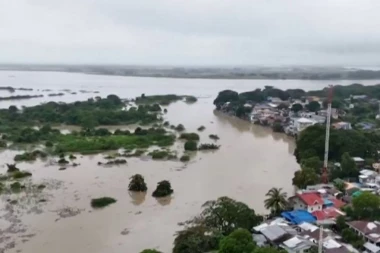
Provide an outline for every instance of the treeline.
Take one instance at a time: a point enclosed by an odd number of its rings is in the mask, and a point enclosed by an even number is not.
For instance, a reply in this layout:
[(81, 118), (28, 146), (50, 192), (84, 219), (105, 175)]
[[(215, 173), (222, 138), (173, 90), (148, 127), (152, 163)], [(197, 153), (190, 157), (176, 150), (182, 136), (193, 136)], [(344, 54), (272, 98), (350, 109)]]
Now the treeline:
[(10, 125), (28, 125), (30, 126), (46, 124), (62, 124), (75, 125), (90, 128), (101, 125), (116, 125), (138, 123), (144, 124), (153, 123), (159, 119), (156, 113), (161, 110), (160, 105), (141, 105), (137, 107), (132, 107), (128, 110), (125, 109), (125, 105), (117, 95), (110, 95), (105, 98), (88, 99), (87, 101), (79, 101), (72, 103), (64, 103), (50, 102), (40, 105), (22, 108), (21, 110), (14, 106), (11, 106), (7, 109), (0, 110), (0, 121), (3, 126)]
[[(219, 92), (218, 96), (214, 101), (214, 105), (218, 106), (222, 105), (227, 102), (236, 103), (243, 103), (247, 101), (257, 102), (261, 102), (266, 101), (268, 97), (277, 97), (285, 101), (291, 99), (301, 99), (308, 96), (312, 96), (327, 97), (328, 92), (328, 88), (324, 88), (320, 90), (307, 91), (300, 89), (291, 89), (283, 90), (270, 86), (265, 86), (265, 89), (256, 89), (252, 91), (244, 92), (240, 93), (230, 90), (226, 90)], [(345, 86), (339, 85), (334, 86), (333, 90), (334, 100), (342, 100), (348, 98), (352, 95), (365, 95), (371, 98), (375, 98), (380, 99), (380, 84), (375, 85), (371, 86), (366, 86), (359, 84), (353, 84)]]
[(176, 102), (181, 100), (185, 100), (185, 101), (190, 103), (198, 101), (197, 100), (197, 98), (193, 96), (185, 95), (165, 94), (167, 95), (155, 95), (147, 96), (143, 93), (140, 97), (136, 97), (135, 100), (136, 104), (154, 104), (154, 103), (162, 105), (168, 105), (173, 102)]

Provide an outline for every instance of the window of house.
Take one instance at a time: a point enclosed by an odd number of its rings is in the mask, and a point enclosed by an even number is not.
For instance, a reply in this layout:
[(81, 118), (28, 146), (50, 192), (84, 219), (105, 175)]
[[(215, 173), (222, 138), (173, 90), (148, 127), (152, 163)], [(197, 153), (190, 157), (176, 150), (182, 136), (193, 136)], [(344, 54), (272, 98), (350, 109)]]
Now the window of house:
[(313, 207), (312, 206), (311, 211), (313, 211)]

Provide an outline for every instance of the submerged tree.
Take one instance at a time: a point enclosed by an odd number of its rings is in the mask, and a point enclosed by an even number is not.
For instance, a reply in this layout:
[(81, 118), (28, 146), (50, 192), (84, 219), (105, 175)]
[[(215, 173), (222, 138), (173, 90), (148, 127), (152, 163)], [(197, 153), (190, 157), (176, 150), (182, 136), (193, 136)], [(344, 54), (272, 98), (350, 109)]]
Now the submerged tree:
[(143, 176), (139, 174), (136, 174), (131, 177), (130, 178), (129, 189), (130, 191), (141, 192), (145, 192), (147, 191), (147, 187)]
[(270, 210), (272, 214), (276, 214), (277, 215), (282, 211), (286, 209), (288, 203), (287, 202), (287, 194), (284, 192), (282, 192), (282, 188), (276, 188), (272, 187), (266, 194), (267, 198), (264, 202), (266, 208)]
[(158, 184), (155, 190), (152, 195), (154, 197), (165, 197), (170, 195), (174, 192), (169, 181), (165, 180), (158, 182)]
[(8, 172), (10, 173), (19, 171), (19, 170), (16, 166), (16, 164), (6, 164), (7, 168), (8, 168), (7, 171)]

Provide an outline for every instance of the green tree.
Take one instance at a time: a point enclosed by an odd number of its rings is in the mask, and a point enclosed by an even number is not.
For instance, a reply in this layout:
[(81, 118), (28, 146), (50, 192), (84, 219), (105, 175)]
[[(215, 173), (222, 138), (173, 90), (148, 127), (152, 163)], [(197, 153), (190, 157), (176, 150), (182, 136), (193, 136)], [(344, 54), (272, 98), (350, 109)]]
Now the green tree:
[(145, 192), (147, 191), (147, 187), (143, 176), (139, 174), (136, 174), (131, 177), (130, 178), (129, 189), (130, 191), (141, 192)]
[(313, 185), (319, 182), (319, 178), (318, 174), (316, 174), (314, 170), (309, 168), (303, 168), (300, 170), (295, 172), (292, 180), (292, 184), (300, 189), (304, 189), (309, 185)]
[(239, 99), (239, 95), (237, 92), (230, 90), (224, 90), (220, 92), (219, 93), (217, 97), (214, 101), (214, 105), (219, 105), (223, 104), (227, 102), (238, 101)]
[(333, 183), (334, 183), (334, 185), (340, 192), (345, 193), (345, 191), (346, 185), (344, 181), (339, 178), (338, 178), (336, 179), (335, 179)]
[(320, 110), (321, 106), (319, 102), (315, 101), (312, 101), (310, 102), (304, 107), (308, 108), (306, 109), (312, 112), (316, 112)]
[(146, 249), (140, 252), (141, 253), (163, 253), (159, 251), (154, 249)]
[(270, 210), (272, 214), (276, 214), (277, 215), (281, 213), (281, 211), (285, 210), (288, 204), (287, 201), (287, 194), (284, 192), (282, 192), (282, 188), (272, 188), (265, 194), (268, 198), (264, 200), (265, 208), (266, 208)]
[(256, 247), (254, 251), (252, 252), (255, 253), (286, 253), (286, 251), (281, 249), (279, 249), (272, 247)]
[(227, 235), (237, 228), (242, 228), (250, 230), (255, 226), (262, 220), (262, 216), (257, 216), (254, 210), (249, 208), (245, 203), (239, 202), (227, 197), (221, 197), (216, 200), (208, 201), (203, 205), (204, 209), (201, 214), (195, 221), (211, 229), (214, 229), (221, 232), (223, 235)]
[(345, 220), (345, 216), (341, 215), (337, 217), (336, 222), (336, 229), (340, 232), (344, 230), (346, 228), (347, 228), (346, 222)]
[(295, 104), (293, 104), (291, 108), (291, 112), (292, 111), (296, 113), (298, 113), (298, 112), (303, 110), (303, 106), (301, 104), (297, 103)]
[(219, 249), (219, 253), (252, 253), (252, 252), (255, 248), (255, 243), (253, 242), (251, 233), (247, 230), (246, 229), (238, 228), (229, 235), (221, 240), (220, 243)]
[(176, 233), (174, 243), (173, 253), (202, 253), (211, 251), (217, 249), (222, 236), (220, 232), (210, 229), (204, 226), (195, 226), (193, 227), (189, 227), (183, 230)]
[(354, 198), (352, 203), (354, 215), (359, 219), (377, 219), (380, 215), (380, 197), (369, 192), (363, 192), (358, 196)]
[(352, 159), (348, 152), (346, 152), (342, 155), (341, 160), (341, 168), (344, 173), (344, 176), (349, 177), (357, 177), (359, 172), (358, 171), (356, 167), (355, 161)]
[(313, 169), (316, 173), (320, 173), (321, 169), (323, 165), (323, 163), (318, 156), (314, 156), (304, 159), (301, 160), (301, 167), (304, 168), (308, 168)]

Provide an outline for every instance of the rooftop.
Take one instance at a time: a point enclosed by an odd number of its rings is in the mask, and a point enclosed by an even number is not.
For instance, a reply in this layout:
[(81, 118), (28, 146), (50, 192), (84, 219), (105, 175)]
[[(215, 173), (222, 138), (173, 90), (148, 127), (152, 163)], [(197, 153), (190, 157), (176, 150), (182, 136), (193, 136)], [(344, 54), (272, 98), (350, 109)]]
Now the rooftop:
[(325, 209), (312, 212), (312, 215), (317, 218), (317, 220), (335, 219), (336, 218), (339, 216), (345, 215), (346, 214), (339, 210), (334, 207), (328, 207), (330, 208), (325, 208)]
[(306, 204), (310, 206), (311, 205), (317, 205), (325, 203), (318, 193), (312, 192), (306, 192), (304, 193), (297, 193), (296, 196), (300, 199)]
[(346, 223), (349, 225), (349, 226), (354, 228), (367, 236), (367, 237), (376, 242), (380, 242), (380, 222), (378, 221), (371, 222), (358, 220), (359, 221), (354, 221)]
[(305, 222), (313, 223), (317, 220), (316, 219), (313, 215), (308, 212), (304, 210), (293, 210), (295, 211), (282, 212), (281, 215), (283, 217), (292, 223), (297, 225), (298, 224)]

